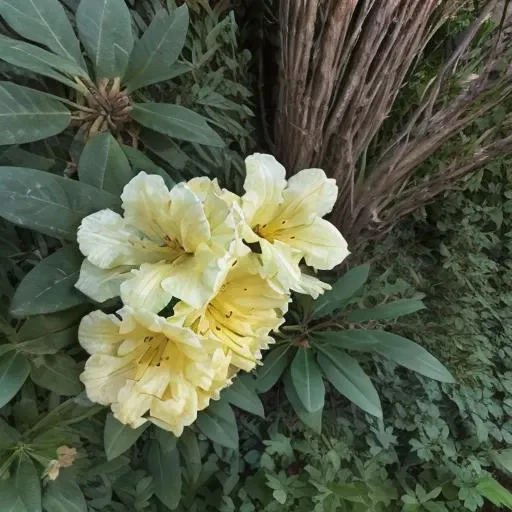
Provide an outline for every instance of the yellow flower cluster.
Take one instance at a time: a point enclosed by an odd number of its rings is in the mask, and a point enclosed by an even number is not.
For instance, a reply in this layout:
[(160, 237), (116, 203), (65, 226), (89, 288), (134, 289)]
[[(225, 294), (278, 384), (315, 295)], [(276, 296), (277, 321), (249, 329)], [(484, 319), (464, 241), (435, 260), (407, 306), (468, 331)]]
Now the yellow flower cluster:
[(336, 228), (321, 217), (331, 211), (337, 196), (337, 185), (319, 169), (305, 169), (286, 181), (284, 168), (271, 155), (255, 154), (246, 159), (245, 194), (240, 197), (220, 188), (215, 179), (197, 178), (168, 189), (161, 177), (141, 172), (125, 186), (122, 196), (123, 216), (111, 210), (102, 210), (84, 218), (78, 231), (78, 244), (85, 257), (76, 287), (97, 302), (120, 296), (124, 307), (112, 316), (96, 310), (82, 320), (79, 331), (79, 342), (90, 355), (81, 378), (92, 401), (110, 406), (117, 420), (136, 428), (148, 420), (179, 436), (185, 427), (194, 422), (198, 412), (208, 406), (210, 399), (218, 399), (221, 390), (229, 385), (238, 371), (251, 371), (261, 358), (261, 351), (274, 341), (270, 335), (283, 323), (290, 299), (290, 290), (317, 296), (330, 287), (300, 269), (302, 261), (315, 269), (331, 269), (348, 255), (347, 243)]

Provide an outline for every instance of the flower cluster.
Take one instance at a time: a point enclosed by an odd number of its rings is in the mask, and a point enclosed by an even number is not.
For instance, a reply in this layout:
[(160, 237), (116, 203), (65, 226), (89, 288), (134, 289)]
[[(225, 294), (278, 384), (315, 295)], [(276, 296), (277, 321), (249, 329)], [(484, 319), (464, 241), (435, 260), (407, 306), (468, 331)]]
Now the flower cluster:
[(121, 197), (123, 216), (111, 210), (102, 210), (84, 218), (78, 231), (78, 244), (85, 257), (76, 287), (95, 301), (100, 302), (119, 296), (124, 304), (122, 309), (111, 316), (96, 310), (82, 320), (79, 331), (79, 342), (90, 355), (81, 378), (92, 401), (110, 406), (117, 420), (136, 428), (148, 420), (180, 436), (184, 427), (194, 422), (198, 412), (208, 406), (210, 399), (218, 399), (220, 391), (231, 383), (238, 370), (251, 371), (261, 359), (261, 351), (274, 341), (270, 335), (283, 323), (292, 290), (316, 297), (330, 286), (302, 271), (302, 261), (315, 269), (331, 269), (348, 255), (347, 244), (336, 228), (322, 217), (331, 211), (337, 196), (337, 185), (319, 169), (305, 169), (286, 181), (284, 168), (271, 155), (255, 154), (246, 159), (245, 194), (240, 197), (219, 187), (215, 180), (196, 178), (168, 189), (161, 177), (141, 172), (126, 185)]

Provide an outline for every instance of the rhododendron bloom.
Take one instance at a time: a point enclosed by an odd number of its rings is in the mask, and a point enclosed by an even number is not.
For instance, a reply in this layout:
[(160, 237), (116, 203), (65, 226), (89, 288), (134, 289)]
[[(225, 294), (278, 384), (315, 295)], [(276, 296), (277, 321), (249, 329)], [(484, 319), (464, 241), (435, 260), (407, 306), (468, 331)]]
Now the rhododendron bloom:
[(218, 399), (220, 391), (231, 383), (229, 375), (230, 356), (216, 344), (209, 340), (201, 337), (190, 329), (176, 324), (153, 313), (138, 311), (126, 307), (118, 312), (118, 316), (95, 311), (83, 318), (79, 328), (79, 342), (90, 355), (81, 378), (90, 400), (105, 405), (110, 405), (114, 415), (120, 422), (137, 428), (148, 420), (178, 436), (182, 434), (184, 428), (195, 421), (198, 411), (208, 406), (210, 399)]
[(285, 288), (317, 296), (329, 287), (318, 280), (301, 272), (299, 264), (303, 258), (306, 264), (318, 270), (331, 269), (345, 259), (349, 253), (346, 241), (336, 227), (322, 218), (331, 211), (336, 201), (338, 190), (335, 181), (327, 178), (322, 169), (304, 169), (286, 181), (284, 168), (272, 155), (254, 154), (246, 159), (246, 179), (244, 185), (245, 192), (240, 201), (246, 224), (243, 234), (245, 241), (249, 243), (259, 242), (261, 249), (261, 259), (264, 277), (274, 278)]
[(224, 353), (231, 358), (231, 364), (238, 369), (249, 371), (256, 366), (257, 361), (261, 359), (261, 350), (266, 349), (274, 341), (270, 335), (271, 331), (277, 329), (284, 321), (283, 316), (288, 307), (289, 295), (273, 285), (271, 281), (263, 279), (259, 272), (259, 262), (256, 254), (247, 254), (234, 262), (214, 297), (201, 309), (195, 309), (184, 303), (179, 303), (175, 306), (172, 321), (191, 327), (197, 333), (212, 340), (219, 346), (223, 347)]
[(77, 234), (80, 250), (86, 257), (76, 287), (85, 294), (100, 302), (120, 294), (124, 304), (154, 312), (161, 311), (174, 296), (195, 307), (202, 307), (216, 289), (230, 259), (236, 243), (237, 226), (232, 210), (216, 191), (214, 185), (200, 197), (185, 183), (178, 184), (169, 191), (162, 177), (141, 172), (126, 185), (121, 197), (124, 217), (108, 209), (97, 212), (84, 218)]

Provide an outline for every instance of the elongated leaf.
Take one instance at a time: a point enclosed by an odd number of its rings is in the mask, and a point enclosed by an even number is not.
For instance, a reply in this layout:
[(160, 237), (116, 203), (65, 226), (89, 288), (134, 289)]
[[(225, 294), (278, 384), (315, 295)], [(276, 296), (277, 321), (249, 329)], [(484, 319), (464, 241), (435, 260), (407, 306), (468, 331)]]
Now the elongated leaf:
[(28, 456), (21, 454), (16, 461), (11, 469), (13, 484), (25, 506), (27, 512), (42, 512), (41, 492), (41, 488), (39, 476), (33, 462)]
[(303, 423), (318, 433), (322, 432), (321, 431), (323, 408), (323, 406), (317, 410), (312, 412), (306, 410), (297, 394), (294, 384), (293, 384), (290, 370), (286, 370), (283, 380), (285, 393), (288, 400), (298, 417)]
[(178, 449), (175, 445), (169, 449), (165, 449), (160, 442), (152, 441), (150, 447), (148, 455), (148, 465), (150, 473), (152, 476), (156, 495), (163, 504), (170, 509), (173, 510), (177, 507), (181, 499), (181, 491), (182, 483), (180, 462)]
[(313, 309), (312, 319), (317, 319), (329, 315), (338, 309), (342, 308), (353, 295), (363, 286), (367, 279), (370, 268), (368, 264), (363, 264), (349, 270), (334, 283), (331, 290), (327, 291), (316, 300)]
[(20, 317), (54, 312), (64, 310), (86, 302), (87, 298), (73, 287), (78, 278), (81, 264), (83, 258), (77, 248), (73, 246), (67, 246), (60, 249), (45, 259), (27, 274), (15, 292), (11, 305), (11, 311), (14, 316)]
[(120, 205), (120, 198), (109, 193), (70, 179), (31, 169), (11, 167), (0, 167), (0, 216), (18, 225), (52, 236), (76, 241), (76, 231), (83, 217), (104, 208), (117, 209)]
[(330, 331), (314, 331), (314, 339), (319, 342), (331, 345), (337, 348), (363, 352), (371, 352), (373, 348), (378, 342), (371, 334), (372, 331), (364, 329), (348, 329), (350, 330)]
[(256, 388), (259, 393), (263, 393), (269, 391), (277, 382), (290, 362), (291, 358), (290, 344), (283, 344), (271, 349), (269, 353), (263, 361), (263, 366), (259, 368), (256, 377)]
[(28, 512), (27, 508), (26, 508), (13, 483), (12, 478), (4, 480), (0, 480), (0, 503), (2, 507), (2, 512)]
[(74, 62), (31, 44), (4, 36), (0, 36), (0, 58), (8, 63), (57, 80), (64, 84), (77, 89), (77, 84), (68, 77), (87, 77), (87, 73)]
[(129, 64), (124, 80), (128, 93), (141, 87), (166, 80), (173, 76), (174, 70), (173, 65), (181, 52), (184, 45), (189, 22), (188, 6), (184, 5), (170, 13), (162, 9), (158, 11), (152, 22), (141, 38), (136, 44), (131, 55)]
[(121, 423), (110, 413), (107, 416), (104, 429), (104, 447), (107, 460), (109, 461), (123, 454), (131, 447), (150, 425), (149, 422), (136, 429), (130, 427)]
[(94, 65), (97, 79), (121, 77), (122, 78), (126, 69), (133, 46), (133, 36), (131, 26), (131, 16), (124, 0), (82, 0), (79, 5), (76, 14), (77, 27), (80, 38), (86, 49)]
[(202, 433), (213, 441), (226, 447), (237, 450), (239, 441), (236, 419), (232, 409), (225, 401), (211, 401), (209, 407), (198, 415), (197, 422), (197, 426)]
[(310, 413), (322, 408), (324, 404), (325, 388), (320, 370), (314, 358), (314, 353), (313, 349), (300, 347), (297, 351), (290, 367), (290, 372), (293, 386), (298, 397), (305, 409)]
[(99, 189), (105, 190), (117, 195), (121, 195), (124, 187), (134, 176), (129, 162), (119, 144), (110, 133), (104, 133), (94, 137), (88, 141), (80, 157), (78, 168), (79, 177), (81, 182), (89, 184)]
[(17, 343), (15, 348), (20, 352), (35, 355), (46, 355), (55, 354), (70, 345), (77, 342), (77, 326), (74, 326), (67, 329), (53, 333), (44, 335), (36, 338)]
[(76, 327), (81, 318), (91, 309), (86, 306), (79, 306), (72, 309), (53, 314), (34, 316), (25, 321), (17, 333), (16, 339), (16, 343), (31, 342), (35, 343), (45, 337), (57, 334), (68, 330), (74, 326)]
[(78, 484), (65, 475), (61, 475), (54, 481), (49, 481), (46, 488), (45, 494), (43, 498), (43, 505), (46, 512), (87, 512), (88, 510), (85, 498)]
[(419, 373), (433, 379), (443, 382), (451, 383), (455, 382), (453, 377), (447, 369), (433, 356), (421, 346), (410, 340), (389, 332), (378, 330), (371, 330), (371, 336), (375, 338), (378, 344), (372, 349), (377, 353), (403, 366)]
[(373, 320), (377, 321), (382, 320), (389, 320), (416, 312), (425, 308), (423, 301), (416, 299), (403, 299), (371, 308), (356, 310), (349, 314), (346, 319), (349, 322), (353, 322), (358, 323)]
[(222, 393), (223, 398), (233, 405), (248, 412), (264, 418), (264, 410), (263, 405), (255, 390), (255, 383), (252, 377), (248, 375), (243, 375), (236, 378), (234, 383), (229, 387), (225, 389)]
[(189, 141), (212, 146), (221, 147), (225, 145), (220, 137), (207, 123), (204, 117), (182, 106), (162, 103), (148, 103), (141, 104), (133, 104), (132, 118), (148, 128), (167, 135), (172, 138)]
[(20, 433), (12, 427), (8, 425), (4, 419), (0, 418), (0, 451), (4, 451), (8, 449), (13, 445), (19, 441), (21, 437)]
[(10, 352), (0, 356), (0, 407), (2, 407), (8, 403), (16, 394), (24, 383), (30, 372), (30, 366), (27, 360), (21, 355), (15, 352)]
[(378, 394), (369, 378), (356, 360), (345, 352), (328, 346), (323, 346), (317, 358), (318, 363), (324, 375), (338, 391), (363, 410), (377, 417), (382, 418), (382, 411), (380, 401)]
[(31, 379), (38, 385), (61, 395), (70, 396), (79, 394), (82, 390), (82, 386), (80, 382), (79, 377), (81, 370), (77, 363), (71, 357), (63, 354), (40, 356), (32, 360), (32, 364)]
[(70, 121), (70, 112), (62, 103), (44, 93), (12, 83), (1, 81), (0, 86), (0, 145), (15, 144), (21, 144), (47, 138), (63, 131), (68, 125)]
[(54, 52), (80, 65), (83, 64), (79, 42), (75, 35), (70, 22), (63, 7), (58, 0), (0, 0), (0, 14), (11, 28), (26, 39), (34, 41), (48, 47)]
[(191, 428), (186, 428), (179, 440), (178, 447), (182, 457), (182, 460), (185, 466), (187, 473), (189, 482), (194, 486), (197, 482), (201, 473), (202, 466), (201, 461), (201, 455), (198, 441), (195, 433)]

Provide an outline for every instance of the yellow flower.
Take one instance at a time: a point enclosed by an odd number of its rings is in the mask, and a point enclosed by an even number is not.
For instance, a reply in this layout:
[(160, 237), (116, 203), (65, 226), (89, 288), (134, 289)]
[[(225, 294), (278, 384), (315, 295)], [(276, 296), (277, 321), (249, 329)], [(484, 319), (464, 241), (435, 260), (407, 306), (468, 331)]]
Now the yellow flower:
[(125, 186), (122, 196), (124, 217), (108, 209), (97, 212), (83, 219), (77, 235), (80, 250), (86, 257), (76, 287), (85, 294), (100, 302), (120, 294), (124, 303), (134, 308), (157, 312), (167, 306), (173, 296), (195, 307), (203, 306), (215, 290), (236, 245), (237, 226), (232, 210), (220, 196), (221, 192), (217, 184), (205, 178), (209, 182), (208, 193), (195, 194), (192, 186), (182, 182), (169, 191), (161, 177), (141, 172)]
[(310, 294), (315, 298), (329, 286), (312, 277), (302, 273), (299, 266), (300, 261), (304, 258), (307, 265), (320, 270), (330, 269), (343, 261), (349, 254), (346, 241), (336, 227), (321, 218), (331, 211), (336, 200), (338, 191), (335, 181), (327, 178), (322, 169), (304, 169), (286, 181), (284, 168), (272, 155), (254, 154), (246, 159), (246, 179), (244, 185), (245, 192), (240, 201), (246, 224), (243, 232), (244, 240), (249, 243), (260, 242), (263, 276), (276, 279), (284, 288)]
[(172, 321), (191, 328), (202, 336), (207, 337), (223, 348), (225, 354), (231, 358), (231, 364), (238, 369), (250, 371), (261, 358), (261, 350), (266, 349), (274, 341), (269, 334), (283, 323), (283, 316), (288, 307), (289, 295), (273, 285), (271, 281), (262, 278), (259, 272), (260, 266), (257, 255), (247, 254), (234, 263), (228, 272), (225, 280), (209, 303), (200, 309), (195, 309), (184, 303), (175, 304)]
[(230, 359), (215, 343), (199, 336), (190, 329), (174, 324), (169, 320), (147, 311), (136, 311), (126, 306), (115, 315), (107, 315), (100, 311), (95, 311), (83, 318), (79, 328), (79, 342), (90, 355), (81, 378), (90, 400), (105, 405), (110, 405), (115, 417), (121, 422), (137, 428), (148, 420), (178, 436), (182, 433), (184, 427), (193, 423), (197, 416), (197, 411), (206, 408), (210, 399), (218, 399), (220, 391), (231, 383), (228, 374)]

